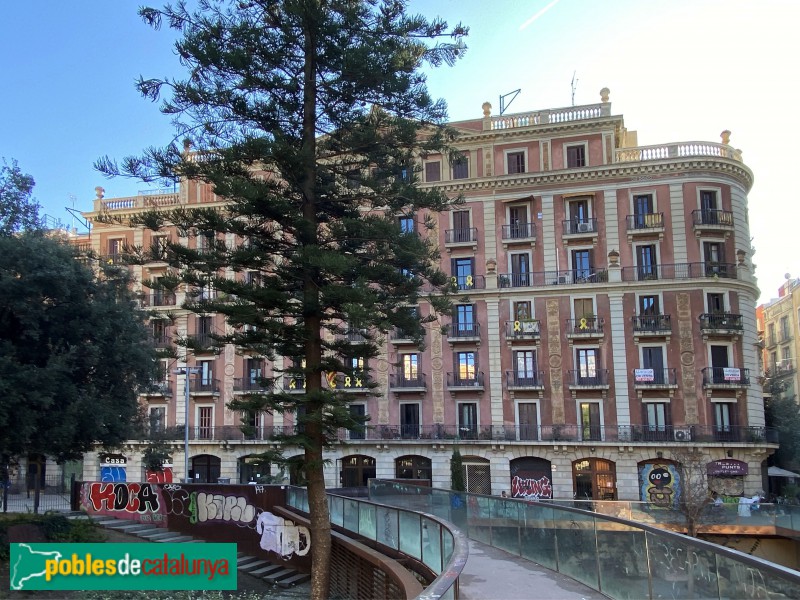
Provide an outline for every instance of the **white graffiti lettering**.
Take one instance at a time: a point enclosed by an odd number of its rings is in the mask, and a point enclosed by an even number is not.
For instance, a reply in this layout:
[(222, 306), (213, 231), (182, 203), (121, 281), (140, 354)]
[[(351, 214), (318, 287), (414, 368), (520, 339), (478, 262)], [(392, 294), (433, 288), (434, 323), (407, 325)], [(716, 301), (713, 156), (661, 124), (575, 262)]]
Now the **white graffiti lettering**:
[(201, 523), (213, 520), (232, 521), (244, 523), (248, 523), (253, 520), (256, 514), (256, 508), (252, 505), (247, 503), (246, 498), (239, 496), (225, 496), (218, 494), (211, 494), (204, 492), (198, 492), (196, 500), (197, 510), (197, 521)]
[(290, 520), (279, 517), (270, 512), (266, 511), (260, 514), (257, 522), (256, 531), (261, 534), (260, 547), (265, 550), (279, 554), (282, 558), (287, 559), (293, 555), (304, 556), (308, 554), (311, 544), (310, 532), (306, 527), (296, 525)]

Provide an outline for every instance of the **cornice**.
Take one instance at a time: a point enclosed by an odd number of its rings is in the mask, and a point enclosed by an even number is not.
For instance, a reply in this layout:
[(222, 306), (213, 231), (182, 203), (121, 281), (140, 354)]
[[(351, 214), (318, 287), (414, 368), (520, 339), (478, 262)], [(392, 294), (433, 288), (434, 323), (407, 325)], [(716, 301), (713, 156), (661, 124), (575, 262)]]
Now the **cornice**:
[(424, 184), (425, 187), (434, 187), (456, 194), (474, 191), (488, 191), (519, 187), (538, 187), (559, 186), (565, 184), (605, 184), (610, 180), (621, 180), (646, 177), (663, 177), (695, 171), (699, 176), (703, 172), (709, 172), (736, 180), (748, 193), (753, 183), (753, 174), (746, 166), (734, 160), (715, 157), (687, 157), (632, 163), (614, 163), (597, 167), (530, 173), (518, 175), (502, 175), (473, 179)]

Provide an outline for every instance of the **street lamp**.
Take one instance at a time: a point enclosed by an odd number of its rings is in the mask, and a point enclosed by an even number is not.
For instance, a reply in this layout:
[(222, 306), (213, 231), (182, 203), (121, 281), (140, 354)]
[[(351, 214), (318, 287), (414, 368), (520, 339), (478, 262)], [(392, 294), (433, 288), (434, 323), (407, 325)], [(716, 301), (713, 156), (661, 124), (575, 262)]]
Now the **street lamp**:
[(184, 483), (189, 483), (189, 425), (190, 381), (189, 376), (192, 374), (198, 374), (202, 371), (200, 367), (187, 367), (174, 368), (173, 373), (178, 374), (185, 374), (185, 404), (184, 419), (185, 423), (184, 440)]

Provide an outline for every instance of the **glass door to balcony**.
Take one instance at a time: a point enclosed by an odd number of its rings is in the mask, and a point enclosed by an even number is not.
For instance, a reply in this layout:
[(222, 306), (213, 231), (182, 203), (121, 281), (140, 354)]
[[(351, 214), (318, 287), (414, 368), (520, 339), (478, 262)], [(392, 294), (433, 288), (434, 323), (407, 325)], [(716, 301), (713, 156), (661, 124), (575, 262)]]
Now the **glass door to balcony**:
[(569, 202), (569, 217), (571, 222), (570, 233), (577, 233), (579, 230), (577, 225), (581, 223), (588, 223), (589, 219), (588, 200), (573, 200)]
[(600, 405), (596, 402), (586, 402), (580, 404), (581, 436), (583, 441), (597, 441), (601, 440)]
[(530, 237), (527, 206), (515, 206), (509, 208), (510, 238), (517, 239)]
[(453, 242), (471, 242), (471, 236), (470, 211), (466, 210), (461, 211), (453, 211)]
[(643, 369), (652, 369), (653, 373), (652, 384), (662, 385), (666, 383), (664, 376), (664, 372), (663, 347), (642, 347), (642, 365)]
[(726, 383), (725, 374), (725, 368), (729, 368), (729, 355), (727, 346), (711, 345), (710, 348), (712, 372), (712, 382), (720, 384)]
[(656, 249), (655, 245), (649, 244), (647, 245), (641, 245), (636, 247), (636, 254), (638, 270), (638, 280), (652, 280), (658, 278), (658, 273), (656, 255)]
[(593, 267), (593, 251), (586, 249), (588, 250), (572, 250), (572, 257), (573, 279), (574, 283), (589, 281), (592, 275)]
[(512, 287), (526, 286), (530, 285), (530, 255), (527, 253), (516, 253), (511, 255), (511, 269)]
[(652, 195), (648, 194), (646, 195), (639, 195), (634, 197), (634, 227), (637, 229), (642, 229), (650, 225), (648, 217), (652, 217), (654, 209)]
[(537, 368), (536, 353), (534, 350), (514, 351), (514, 363), (515, 367), (514, 376), (514, 384), (520, 386), (532, 386), (537, 385)]
[[(350, 415), (361, 422), (362, 422), (366, 414), (366, 407), (362, 404), (350, 404), (349, 409)], [(359, 428), (360, 429), (352, 429), (348, 430), (348, 435), (350, 440), (361, 440), (365, 439), (365, 431)]]
[(715, 431), (715, 437), (717, 441), (726, 441), (733, 440), (733, 418), (732, 403), (722, 402), (716, 402), (714, 405)]
[(476, 439), (478, 427), (477, 420), (477, 404), (470, 402), (458, 403), (458, 424), (460, 437), (464, 439)]
[(212, 437), (213, 407), (198, 407), (197, 412), (197, 439), (211, 439)]
[(588, 348), (590, 349), (580, 349), (576, 350), (577, 375), (577, 385), (598, 385), (598, 372), (597, 368), (598, 358), (598, 349)]
[(519, 427), (519, 440), (539, 440), (537, 412), (537, 406), (535, 402), (520, 402), (518, 405)]
[(417, 403), (402, 403), (400, 406), (400, 415), (401, 437), (408, 439), (415, 439), (419, 437), (420, 429), (420, 405)]
[(645, 441), (673, 441), (668, 439), (667, 416), (668, 418), (668, 404), (660, 402), (658, 403), (646, 403), (645, 408), (646, 420), (645, 433)]

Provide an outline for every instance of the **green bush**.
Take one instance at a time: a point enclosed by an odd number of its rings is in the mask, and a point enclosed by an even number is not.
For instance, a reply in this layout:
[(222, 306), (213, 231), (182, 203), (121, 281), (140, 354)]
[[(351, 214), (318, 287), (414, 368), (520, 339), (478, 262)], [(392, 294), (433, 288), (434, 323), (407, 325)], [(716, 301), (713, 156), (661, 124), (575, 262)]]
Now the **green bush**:
[(0, 561), (7, 561), (10, 557), (10, 549), (8, 537), (8, 528), (17, 525), (33, 525), (38, 526), (47, 541), (62, 543), (80, 543), (101, 542), (105, 540), (105, 536), (102, 530), (91, 521), (82, 519), (71, 520), (60, 514), (54, 513), (47, 513), (43, 515), (23, 514), (8, 515), (0, 519)]

